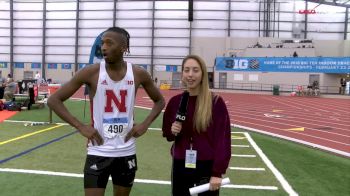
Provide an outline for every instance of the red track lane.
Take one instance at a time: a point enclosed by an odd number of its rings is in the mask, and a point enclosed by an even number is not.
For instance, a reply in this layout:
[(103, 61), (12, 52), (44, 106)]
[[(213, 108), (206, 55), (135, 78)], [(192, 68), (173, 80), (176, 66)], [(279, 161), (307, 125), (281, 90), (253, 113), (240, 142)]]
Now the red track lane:
[[(277, 130), (284, 131), (288, 131), (294, 133), (298, 135), (302, 135), (317, 138), (321, 140), (330, 141), (341, 144), (348, 145), (350, 146), (349, 142), (350, 138), (349, 136), (346, 137), (338, 135), (334, 135), (330, 133), (324, 132), (318, 132), (317, 130), (309, 128), (305, 128), (304, 131), (297, 131), (287, 130), (292, 127), (296, 127), (297, 126), (281, 122), (275, 122), (268, 120), (258, 118), (246, 117), (242, 117), (239, 115), (233, 115), (233, 119), (234, 119), (239, 122), (250, 123), (263, 126), (268, 125), (269, 127), (273, 127)], [(241, 124), (236, 122), (235, 124)], [(302, 127), (306, 127), (304, 126), (299, 126)], [(257, 127), (252, 127), (255, 128)]]
[[(224, 93), (216, 93), (221, 95), (224, 99), (230, 112), (231, 120), (232, 124), (237, 124), (288, 137), (308, 142), (348, 153), (350, 153), (350, 126), (348, 122), (350, 122), (350, 99), (344, 99), (319, 98), (305, 97), (297, 97), (275, 96), (250, 94)], [(137, 105), (147, 107), (151, 107), (152, 103), (142, 89), (138, 93), (136, 101)], [(167, 102), (174, 95), (181, 93), (181, 91), (170, 90), (161, 91)], [(267, 117), (263, 114), (280, 115), (284, 117), (278, 118)], [(304, 127), (304, 131), (291, 131), (286, 129), (297, 128)]]
[(316, 127), (320, 127), (318, 123), (324, 123), (322, 122), (327, 121), (328, 125), (326, 130), (332, 125), (336, 126), (332, 129), (332, 132), (336, 132), (340, 129), (340, 134), (350, 135), (350, 131), (348, 128), (349, 125), (346, 124), (346, 122), (341, 122), (338, 118), (330, 116), (325, 118), (321, 117), (315, 117), (311, 116), (307, 118), (307, 122), (305, 120), (305, 115), (290, 113), (288, 111), (288, 116), (283, 113), (285, 112), (281, 111), (277, 112), (273, 112), (272, 113), (273, 109), (270, 109), (271, 112), (266, 112), (268, 113), (262, 112), (264, 111), (249, 110), (249, 114), (247, 111), (248, 107), (242, 108), (243, 107), (236, 109), (233, 111), (229, 110), (230, 113), (234, 114), (234, 112), (240, 112), (237, 114), (241, 114), (243, 115), (247, 114), (260, 117), (262, 115), (267, 115), (271, 114), (283, 116), (282, 120), (285, 120), (291, 122), (296, 122), (305, 121), (305, 123), (310, 124), (308, 125), (313, 125)]
[[(284, 116), (276, 119), (273, 121), (270, 120), (274, 117), (267, 117), (263, 114), (246, 114), (242, 112), (238, 112), (238, 113), (231, 112), (230, 115), (233, 116), (233, 119), (239, 118), (246, 119), (252, 119), (252, 120), (256, 119), (261, 121), (261, 123), (272, 123), (278, 125), (286, 125), (290, 128), (291, 127), (313, 127), (307, 129), (310, 130), (316, 133), (316, 134), (319, 133), (327, 137), (338, 136), (339, 140), (348, 139), (349, 141), (350, 137), (350, 133), (344, 132), (347, 129), (333, 128), (329, 126), (325, 127), (322, 127), (316, 124), (312, 124), (303, 120), (290, 120), (289, 117)], [(266, 118), (261, 119), (261, 116), (263, 116)]]
[[(220, 93), (216, 93), (223, 97), (227, 105), (231, 118), (231, 123), (241, 125), (259, 130), (308, 142), (325, 147), (346, 152), (350, 157), (350, 99), (315, 98), (311, 97), (295, 97), (249, 94), (227, 93), (218, 92)], [(148, 107), (152, 107), (153, 104), (143, 89), (138, 89), (137, 96), (135, 102), (137, 106)], [(161, 92), (167, 103), (172, 96), (182, 93), (180, 90), (162, 90)], [(74, 98), (84, 98), (82, 87), (78, 92), (73, 95)], [(304, 127), (304, 131), (292, 131), (286, 129), (297, 128)], [(280, 118), (268, 117), (264, 114), (271, 115), (280, 115)], [(45, 92), (45, 87), (41, 87), (40, 90), (44, 89)]]

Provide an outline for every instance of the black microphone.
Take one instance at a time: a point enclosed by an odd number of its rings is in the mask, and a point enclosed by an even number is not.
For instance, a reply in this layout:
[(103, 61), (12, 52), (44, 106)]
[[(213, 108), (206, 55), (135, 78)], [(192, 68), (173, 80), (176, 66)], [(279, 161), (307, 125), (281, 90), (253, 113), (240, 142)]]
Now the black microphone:
[(180, 104), (178, 110), (176, 114), (176, 120), (177, 122), (181, 122), (181, 123), (185, 121), (186, 120), (187, 108), (189, 96), (189, 92), (187, 91), (185, 91), (182, 96), (181, 99)]

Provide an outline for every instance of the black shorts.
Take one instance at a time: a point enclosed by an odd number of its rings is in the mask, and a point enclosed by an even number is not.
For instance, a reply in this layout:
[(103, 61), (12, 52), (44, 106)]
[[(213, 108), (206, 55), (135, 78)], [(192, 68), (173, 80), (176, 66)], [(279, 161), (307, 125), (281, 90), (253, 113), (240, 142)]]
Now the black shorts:
[[(207, 183), (209, 183), (211, 176), (212, 171), (213, 161), (205, 161), (197, 160), (196, 169), (185, 168), (185, 160), (179, 160), (175, 159), (173, 160), (172, 177), (172, 196), (190, 196), (189, 188)], [(215, 191), (208, 191), (198, 194), (198, 196), (219, 196), (219, 190)]]
[(106, 188), (109, 176), (113, 177), (112, 178), (113, 184), (125, 187), (132, 187), (136, 172), (137, 168), (137, 162), (136, 155), (134, 155), (123, 157), (104, 157), (92, 155), (87, 155), (84, 170), (84, 188)]

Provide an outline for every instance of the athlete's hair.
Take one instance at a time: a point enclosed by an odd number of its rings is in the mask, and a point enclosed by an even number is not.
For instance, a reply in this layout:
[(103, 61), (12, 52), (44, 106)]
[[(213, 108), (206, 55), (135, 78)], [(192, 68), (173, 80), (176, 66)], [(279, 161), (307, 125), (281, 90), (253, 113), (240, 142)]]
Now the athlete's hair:
[(130, 53), (129, 42), (130, 44), (130, 35), (124, 28), (116, 27), (112, 27), (108, 28), (105, 32), (111, 31), (109, 32), (115, 32), (120, 34), (124, 36), (126, 40), (127, 47), (127, 51), (125, 52)]
[(185, 64), (187, 60), (192, 59), (196, 61), (197, 61), (200, 66), (202, 73), (202, 79), (200, 83), (200, 88), (199, 93), (197, 97), (194, 116), (194, 128), (199, 132), (205, 132), (207, 128), (210, 124), (212, 120), (212, 94), (209, 88), (208, 75), (206, 65), (203, 59), (200, 57), (196, 55), (189, 55), (184, 58), (184, 59), (182, 63), (182, 72), (184, 69), (184, 64)]

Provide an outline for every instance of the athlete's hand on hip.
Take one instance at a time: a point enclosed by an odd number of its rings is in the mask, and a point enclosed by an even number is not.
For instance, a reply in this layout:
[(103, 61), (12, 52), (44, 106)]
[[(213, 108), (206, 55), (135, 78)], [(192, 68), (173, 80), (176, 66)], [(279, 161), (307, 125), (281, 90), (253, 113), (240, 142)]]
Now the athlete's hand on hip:
[(103, 139), (95, 128), (89, 125), (85, 125), (81, 127), (79, 127), (79, 129), (80, 133), (90, 141), (91, 141), (93, 145), (102, 145), (103, 143)]
[(211, 191), (215, 191), (220, 189), (221, 184), (222, 180), (222, 178), (212, 176), (210, 179), (210, 187), (209, 187)]
[(127, 142), (131, 137), (135, 137), (135, 138), (139, 137), (145, 133), (147, 131), (148, 127), (149, 126), (146, 126), (142, 123), (138, 124), (134, 124), (133, 128), (130, 131), (126, 136), (125, 138), (125, 142)]

